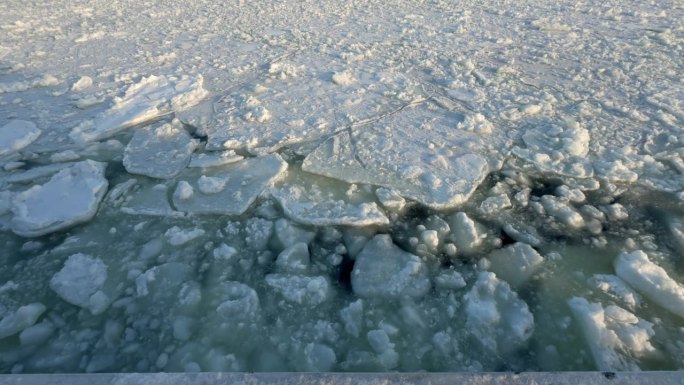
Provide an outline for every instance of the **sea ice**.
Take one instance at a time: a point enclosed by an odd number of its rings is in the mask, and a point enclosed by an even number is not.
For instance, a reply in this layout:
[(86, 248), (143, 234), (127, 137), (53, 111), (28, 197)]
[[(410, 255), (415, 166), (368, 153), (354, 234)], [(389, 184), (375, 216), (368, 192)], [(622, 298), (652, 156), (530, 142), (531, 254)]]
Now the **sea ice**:
[(331, 290), (328, 280), (323, 276), (313, 276), (313, 277), (298, 275), (285, 275), (284, 274), (270, 274), (265, 277), (266, 284), (274, 289), (282, 295), (287, 301), (302, 305), (311, 306), (319, 305), (329, 299)]
[(622, 252), (614, 262), (615, 270), (619, 277), (650, 300), (677, 315), (684, 318), (684, 287), (670, 277), (664, 269), (651, 261), (646, 253), (640, 250), (630, 252)]
[(68, 257), (62, 269), (53, 276), (50, 281), (50, 288), (60, 296), (65, 301), (88, 310), (94, 315), (104, 312), (109, 305), (110, 300), (106, 294), (101, 290), (107, 278), (108, 267), (102, 260), (82, 253), (78, 253)]
[[(202, 169), (201, 173), (195, 169), (188, 169), (178, 177), (186, 182), (180, 183), (173, 195), (173, 203), (177, 210), (199, 214), (212, 214), (239, 215), (245, 212), (261, 193), (275, 182), (287, 168), (287, 163), (277, 154), (247, 159), (224, 166)], [(188, 184), (195, 192), (190, 194)], [(222, 189), (215, 188), (218, 185), (223, 185)], [(207, 181), (212, 181), (211, 186), (208, 186)]]
[(106, 164), (88, 160), (74, 164), (58, 172), (46, 183), (42, 185), (35, 185), (29, 189), (14, 196), (12, 204), (12, 211), (14, 215), (11, 222), (12, 229), (16, 234), (27, 237), (35, 237), (63, 229), (89, 220), (96, 214), (99, 204), (106, 192), (108, 183), (104, 176)]
[(521, 286), (530, 279), (533, 274), (538, 271), (544, 261), (543, 257), (529, 245), (522, 243), (517, 243), (503, 248), (492, 251), (487, 257), (491, 263), (490, 271), (496, 274), (497, 277), (507, 282), (511, 287), (516, 288)]
[(77, 142), (87, 142), (105, 139), (114, 135), (123, 129), (147, 122), (164, 115), (176, 111), (182, 111), (195, 105), (207, 96), (208, 92), (203, 87), (203, 80), (202, 76), (192, 79), (188, 77), (178, 78), (160, 75), (160, 76), (151, 75), (140, 79), (140, 81), (129, 86), (122, 97), (115, 97), (110, 108), (97, 116), (94, 121), (86, 121), (73, 128), (69, 136)]
[(420, 258), (402, 250), (393, 243), (389, 235), (377, 235), (368, 242), (356, 259), (351, 276), (351, 282), (354, 293), (363, 298), (378, 298), (399, 299), (403, 297), (420, 298), (428, 292), (431, 286), (426, 266)]
[(44, 312), (46, 308), (42, 303), (32, 303), (20, 307), (12, 312), (5, 312), (0, 320), (0, 339), (2, 339), (16, 334), (35, 324), (38, 319)]
[(190, 160), (191, 156), (198, 144), (197, 140), (191, 138), (182, 126), (179, 121), (175, 120), (171, 123), (167, 123), (157, 126), (149, 126), (137, 129), (131, 140), (126, 147), (124, 153), (123, 163), (128, 173), (145, 175), (154, 178), (166, 179), (174, 177), (184, 169)]
[(41, 135), (42, 131), (36, 127), (34, 123), (27, 121), (15, 119), (6, 124), (0, 128), (0, 157), (19, 151), (26, 147), (37, 139)]

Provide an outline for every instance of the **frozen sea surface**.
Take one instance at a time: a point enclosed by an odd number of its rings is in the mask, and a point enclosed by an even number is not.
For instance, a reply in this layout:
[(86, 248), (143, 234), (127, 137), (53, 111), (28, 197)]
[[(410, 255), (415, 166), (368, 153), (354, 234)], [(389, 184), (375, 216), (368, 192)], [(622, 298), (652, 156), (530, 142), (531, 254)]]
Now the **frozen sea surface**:
[(47, 7), (15, 0), (3, 0), (0, 15), (0, 373), (211, 371), (438, 371), (684, 370), (684, 5), (679, 1), (394, 1), (170, 1), (155, 3), (126, 0), (54, 1)]

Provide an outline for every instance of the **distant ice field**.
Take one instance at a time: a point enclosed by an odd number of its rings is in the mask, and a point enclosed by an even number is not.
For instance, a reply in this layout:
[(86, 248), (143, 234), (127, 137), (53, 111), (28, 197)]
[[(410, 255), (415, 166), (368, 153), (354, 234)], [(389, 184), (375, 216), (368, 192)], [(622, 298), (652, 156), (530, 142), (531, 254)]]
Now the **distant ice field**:
[(570, 371), (684, 370), (684, 4), (678, 1), (308, 1), (53, 1), (44, 3), (4, 0), (0, 6), (0, 373), (186, 372)]

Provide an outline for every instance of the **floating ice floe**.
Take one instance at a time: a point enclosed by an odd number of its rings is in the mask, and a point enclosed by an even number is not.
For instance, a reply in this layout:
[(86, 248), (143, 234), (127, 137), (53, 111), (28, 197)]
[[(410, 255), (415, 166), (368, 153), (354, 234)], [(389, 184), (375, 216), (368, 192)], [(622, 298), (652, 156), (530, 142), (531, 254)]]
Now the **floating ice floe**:
[(625, 252), (620, 254), (614, 262), (615, 270), (618, 277), (619, 277), (647, 298), (673, 313), (684, 318), (684, 286), (672, 279), (663, 268), (657, 265), (650, 260), (647, 254), (640, 250), (637, 250), (629, 253)]
[(14, 215), (11, 222), (12, 231), (19, 235), (27, 237), (34, 237), (57, 231), (90, 220), (96, 213), (100, 202), (107, 191), (108, 183), (104, 176), (106, 164), (87, 160), (72, 165), (63, 169), (50, 178), (48, 182), (42, 185), (35, 185), (29, 189), (14, 196), (12, 203), (12, 211)]
[(5, 312), (0, 320), (0, 339), (2, 339), (16, 334), (34, 325), (47, 308), (41, 303), (32, 303), (27, 305), (19, 307), (19, 308), (12, 312)]
[(372, 195), (354, 194), (351, 190), (344, 188), (350, 186), (340, 186), (333, 180), (325, 180), (317, 176), (308, 176), (301, 172), (293, 181), (292, 178), (280, 186), (274, 188), (271, 192), (272, 197), (278, 202), (287, 217), (302, 224), (321, 226), (331, 226), (335, 225), (356, 226), (385, 225), (389, 224), (389, 220), (372, 200)]
[(302, 167), (305, 171), (355, 183), (373, 184), (397, 190), (403, 197), (409, 198), (435, 209), (449, 209), (465, 203), (491, 170), (496, 169), (506, 152), (506, 140), (499, 135), (486, 138), (474, 133), (456, 129), (457, 115), (437, 110), (428, 102), (420, 105), (408, 106), (398, 113), (357, 129), (346, 130), (322, 143), (316, 150), (305, 158)]
[(481, 272), (473, 287), (465, 296), (466, 325), (473, 335), (487, 352), (512, 352), (526, 343), (533, 333), (534, 327), (534, 318), (527, 305), (510, 287), (507, 283), (498, 279), (494, 273), (486, 272)]
[(628, 311), (614, 305), (604, 307), (599, 303), (590, 303), (585, 298), (575, 297), (568, 301), (570, 308), (582, 331), (586, 342), (589, 346), (597, 369), (603, 371), (629, 371), (640, 370), (634, 359), (645, 356), (655, 351), (649, 340), (654, 335), (653, 324), (637, 317)]
[(183, 170), (190, 161), (191, 157), (199, 142), (191, 137), (176, 119), (172, 123), (168, 123), (157, 126), (138, 128), (125, 149), (123, 163), (128, 173), (145, 175), (154, 178), (167, 179), (175, 176)]
[(27, 121), (15, 119), (11, 121), (0, 128), (0, 157), (19, 151), (26, 147), (36, 140), (41, 135), (42, 131), (38, 129), (34, 123)]
[(287, 163), (277, 154), (251, 158), (225, 166), (203, 169), (201, 173), (195, 169), (188, 169), (177, 178), (181, 180), (173, 195), (173, 203), (177, 210), (199, 214), (214, 214), (237, 215), (244, 213), (259, 195), (266, 189), (272, 185), (287, 168)]
[(641, 305), (641, 296), (628, 286), (627, 283), (617, 276), (605, 274), (596, 274), (588, 280), (589, 284), (595, 287), (613, 299), (622, 303), (624, 306), (633, 311)]
[(491, 263), (490, 271), (496, 274), (497, 277), (507, 282), (511, 287), (516, 288), (520, 287), (532, 277), (539, 269), (544, 261), (543, 257), (529, 245), (522, 243), (515, 243), (515, 244), (499, 249), (493, 251), (487, 257)]
[(129, 86), (122, 97), (115, 97), (112, 106), (91, 121), (86, 121), (73, 128), (69, 136), (77, 142), (87, 142), (105, 139), (126, 128), (147, 122), (172, 112), (182, 111), (197, 104), (209, 94), (203, 87), (203, 79), (201, 75), (193, 79), (186, 77), (180, 79), (169, 76), (153, 76), (143, 77), (139, 82)]
[(52, 277), (50, 281), (50, 288), (60, 296), (65, 301), (88, 310), (94, 315), (100, 314), (106, 310), (111, 301), (107, 295), (101, 290), (107, 278), (107, 273), (108, 267), (101, 259), (80, 253), (69, 256), (64, 264), (63, 268)]
[(265, 279), (267, 285), (273, 288), (283, 296), (287, 301), (301, 305), (312, 306), (318, 305), (326, 301), (330, 296), (330, 285), (327, 279), (323, 276), (314, 276), (312, 277), (300, 275), (285, 275), (276, 273), (267, 275)]
[(403, 297), (420, 298), (428, 292), (431, 286), (426, 265), (420, 258), (402, 250), (393, 243), (389, 235), (377, 235), (368, 242), (356, 259), (351, 276), (352, 287), (355, 294), (363, 298), (380, 298), (399, 299)]

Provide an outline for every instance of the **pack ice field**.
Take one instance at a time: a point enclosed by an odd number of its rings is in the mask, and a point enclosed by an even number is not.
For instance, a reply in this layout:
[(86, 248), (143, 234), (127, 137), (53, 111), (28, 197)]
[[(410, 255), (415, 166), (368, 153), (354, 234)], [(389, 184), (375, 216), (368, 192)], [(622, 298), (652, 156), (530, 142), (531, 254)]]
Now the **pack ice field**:
[(680, 1), (574, 0), (340, 1), (29, 1), (0, 1), (0, 373), (212, 371), (439, 371), (684, 370), (684, 4)]

